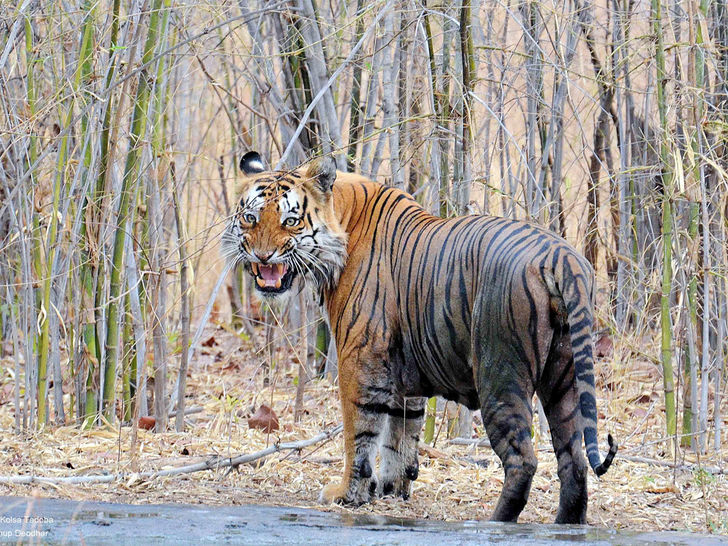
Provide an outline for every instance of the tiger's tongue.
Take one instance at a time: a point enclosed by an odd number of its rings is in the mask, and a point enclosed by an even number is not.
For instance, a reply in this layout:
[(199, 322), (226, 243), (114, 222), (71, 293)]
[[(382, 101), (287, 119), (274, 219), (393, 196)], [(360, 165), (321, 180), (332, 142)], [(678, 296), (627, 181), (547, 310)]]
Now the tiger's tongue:
[(277, 288), (280, 287), (281, 278), (285, 275), (287, 269), (285, 265), (281, 264), (261, 265), (259, 267), (259, 276), (264, 282), (266, 286), (273, 286)]

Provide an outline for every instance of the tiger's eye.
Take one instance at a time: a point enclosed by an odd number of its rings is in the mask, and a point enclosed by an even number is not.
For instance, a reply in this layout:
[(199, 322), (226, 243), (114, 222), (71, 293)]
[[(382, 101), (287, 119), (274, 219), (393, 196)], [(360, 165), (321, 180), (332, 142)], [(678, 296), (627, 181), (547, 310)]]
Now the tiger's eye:
[(243, 215), (243, 219), (245, 223), (251, 224), (255, 224), (257, 219), (255, 215), (251, 213), (247, 213)]
[(284, 226), (289, 227), (293, 227), (297, 226), (300, 222), (300, 219), (296, 217), (288, 217), (284, 222)]

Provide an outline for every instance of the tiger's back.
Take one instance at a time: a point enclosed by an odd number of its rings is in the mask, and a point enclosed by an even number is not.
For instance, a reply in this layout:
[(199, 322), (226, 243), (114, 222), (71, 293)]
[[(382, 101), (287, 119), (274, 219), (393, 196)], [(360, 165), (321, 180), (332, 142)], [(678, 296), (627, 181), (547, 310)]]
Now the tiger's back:
[(351, 218), (347, 203), (370, 203), (361, 221), (353, 218), (347, 222), (349, 260), (336, 290), (328, 300), (329, 314), (338, 339), (344, 346), (353, 338), (366, 340), (366, 344), (388, 342), (387, 351), (401, 350), (402, 361), (418, 363), (416, 375), (421, 375), (420, 388), (415, 388), (410, 377), (408, 395), (441, 395), (476, 409), (479, 405), (474, 386), (477, 364), (472, 355), (480, 343), (504, 343), (500, 350), (516, 350), (526, 354), (526, 359), (543, 368), (549, 347), (534, 342), (532, 328), (547, 330), (554, 317), (549, 305), (552, 296), (544, 279), (539, 283), (539, 274), (558, 290), (559, 283), (576, 283), (570, 295), (584, 312), (591, 313), (592, 273), (589, 263), (561, 238), (536, 226), (499, 217), (473, 216), (445, 219), (431, 216), (403, 191), (357, 180), (338, 182), (334, 192), (337, 216)]

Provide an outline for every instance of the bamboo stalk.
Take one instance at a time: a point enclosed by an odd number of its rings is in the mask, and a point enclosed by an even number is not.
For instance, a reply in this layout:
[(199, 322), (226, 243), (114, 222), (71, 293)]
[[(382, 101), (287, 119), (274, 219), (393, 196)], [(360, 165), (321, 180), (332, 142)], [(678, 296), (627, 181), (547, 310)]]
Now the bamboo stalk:
[(333, 336), (329, 336), (329, 341), (326, 356), (325, 369), (324, 371), (326, 375), (332, 383), (335, 381), (338, 376), (338, 356), (336, 342)]
[[(466, 214), (470, 201), (470, 191), (472, 184), (472, 162), (471, 151), (472, 143), (471, 94), (474, 90), (476, 70), (472, 31), (471, 8), (470, 0), (462, 0), (460, 12), (460, 44), (463, 96), (461, 121), (462, 119), (461, 138), (463, 160), (460, 187), (457, 197), (458, 214)], [(462, 407), (463, 415), (466, 410)]]
[(133, 334), (130, 315), (130, 297), (127, 293), (124, 297), (123, 329), (122, 344), (123, 349), (122, 358), (122, 402), (121, 421), (127, 423), (131, 422), (133, 416), (132, 405), (133, 395), (132, 388), (133, 366), (133, 362), (137, 361), (133, 349)]
[(673, 437), (676, 433), (676, 419), (672, 351), (672, 321), (670, 305), (670, 299), (672, 292), (672, 248), (673, 226), (672, 199), (672, 167), (667, 139), (669, 128), (667, 118), (667, 100), (665, 88), (666, 79), (661, 6), (661, 0), (651, 0), (652, 31), (655, 38), (655, 55), (657, 79), (657, 102), (662, 133), (660, 137), (660, 157), (662, 165), (663, 193), (662, 200), (662, 218), (663, 260), (661, 303), (661, 357), (665, 403), (666, 429), (667, 435)]
[[(289, 63), (285, 64), (284, 76), (290, 74), (291, 86), (287, 97), (292, 104), (292, 108), (300, 118), (304, 110), (304, 105), (310, 105), (313, 99), (313, 92), (305, 54), (306, 44), (300, 31), (301, 21), (298, 17), (290, 27), (288, 39), (283, 36), (283, 31), (280, 24), (275, 27), (280, 34), (279, 42), (285, 44), (280, 52), (288, 59)], [(301, 144), (307, 153), (315, 153), (320, 147), (320, 139), (313, 120), (308, 125), (306, 131), (301, 134)], [(293, 38), (289, 34), (294, 34)]]
[(526, 125), (526, 142), (525, 151), (527, 160), (525, 202), (526, 213), (529, 218), (537, 218), (541, 205), (540, 189), (536, 186), (538, 167), (538, 157), (536, 151), (536, 141), (539, 135), (538, 130), (538, 116), (541, 109), (541, 100), (543, 80), (541, 54), (539, 44), (541, 31), (539, 7), (537, 2), (529, 1), (519, 3), (519, 10), (521, 15), (524, 38), (524, 45), (526, 56), (526, 92), (527, 96)]
[[(51, 305), (51, 287), (54, 276), (55, 247), (58, 242), (59, 217), (60, 211), (62, 186), (64, 182), (69, 152), (69, 135), (65, 134), (61, 139), (58, 152), (57, 167), (53, 188), (53, 200), (49, 231), (46, 243), (46, 259), (43, 283), (41, 311), (42, 318), (38, 357), (38, 424), (41, 426), (47, 422), (48, 417), (46, 408), (48, 388), (48, 360), (50, 352), (51, 322), (49, 318), (52, 312)], [(84, 76), (88, 77), (91, 52), (93, 45), (93, 4), (89, 1), (85, 7), (86, 15), (82, 30), (80, 53), (73, 81), (73, 94), (69, 102), (63, 122), (65, 127), (70, 127), (73, 118), (75, 103), (74, 97), (78, 92)]]
[[(617, 325), (622, 325), (625, 331), (629, 324), (630, 302), (627, 292), (629, 282), (634, 276), (631, 263), (625, 258), (631, 254), (632, 234), (630, 228), (634, 220), (632, 208), (634, 204), (634, 194), (630, 191), (633, 181), (628, 169), (631, 159), (632, 133), (628, 128), (631, 124), (629, 104), (628, 73), (628, 59), (625, 51), (627, 36), (626, 10), (621, 9), (620, 0), (613, 0), (615, 15), (613, 35), (614, 46), (612, 55), (613, 77), (615, 82), (614, 89), (619, 119), (617, 127), (619, 142), (620, 165), (617, 180), (619, 203), (619, 223), (617, 249), (617, 255), (622, 257), (618, 260), (617, 269), (616, 308), (615, 316)], [(615, 83), (621, 78), (623, 83), (621, 87)], [(632, 262), (637, 263), (635, 255)]]
[[(694, 432), (698, 429), (696, 405), (697, 401), (697, 353), (696, 342), (697, 320), (697, 279), (694, 270), (690, 270), (687, 292), (687, 315), (685, 319), (687, 323), (687, 345), (685, 353), (683, 409), (683, 422), (681, 442), (682, 446), (696, 448)], [(688, 232), (690, 248), (691, 263), (696, 264), (697, 255), (698, 217), (699, 216), (698, 203), (690, 202)]]
[(175, 162), (171, 162), (170, 169), (172, 184), (171, 194), (172, 193), (178, 240), (178, 249), (180, 261), (180, 291), (181, 305), (180, 314), (182, 334), (181, 341), (181, 357), (179, 375), (177, 386), (177, 412), (175, 424), (176, 432), (184, 431), (185, 399), (186, 379), (189, 361), (190, 325), (190, 312), (188, 270), (188, 261), (186, 245), (186, 231), (183, 223), (179, 197), (179, 189), (175, 174), (176, 169)]
[[(166, 240), (168, 232), (165, 228), (165, 210), (162, 206), (165, 192), (165, 184), (169, 168), (165, 147), (164, 125), (166, 117), (165, 110), (161, 104), (166, 92), (168, 58), (163, 58), (158, 61), (154, 92), (151, 98), (152, 134), (150, 150), (156, 167), (154, 175), (149, 178), (148, 190), (149, 203), (147, 220), (152, 268), (156, 273), (153, 279), (153, 294), (152, 334), (154, 354), (154, 398), (155, 432), (162, 432), (166, 430), (168, 421), (167, 380), (168, 359), (167, 340), (167, 291)], [(160, 48), (164, 48), (167, 42), (169, 17), (171, 0), (163, 0), (160, 24)]]
[(437, 397), (432, 397), (428, 399), (426, 407), (426, 415), (425, 419), (423, 440), (425, 444), (432, 444), (435, 436), (435, 422), (437, 410)]
[[(429, 104), (433, 114), (433, 118), (434, 130), (437, 130), (438, 121), (437, 114), (439, 110), (439, 97), (437, 93), (437, 74), (433, 39), (429, 16), (427, 11), (424, 12), (421, 28), (427, 54), (427, 62), (424, 64), (427, 69), (427, 84)], [(438, 214), (440, 210), (440, 192), (441, 176), (440, 169), (441, 161), (439, 155), (440, 150), (439, 143), (430, 139), (428, 147), (430, 162), (430, 172), (429, 209), (431, 213)]]
[(320, 319), (317, 326), (315, 334), (315, 343), (314, 356), (316, 363), (316, 374), (320, 377), (324, 377), (326, 369), (327, 351), (330, 339), (330, 334), (325, 320)]
[[(409, 120), (420, 116), (419, 107), (419, 101), (416, 96), (418, 93), (410, 83), (416, 71), (420, 70), (412, 43), (412, 33), (410, 29), (413, 22), (412, 14), (407, 9), (403, 9), (399, 17), (398, 40), (399, 44), (398, 89), (398, 119), (403, 120)], [(416, 125), (406, 122), (399, 123), (399, 146), (400, 150), (398, 159), (402, 170), (402, 188), (409, 192), (414, 193), (420, 188), (421, 184), (418, 179), (422, 177), (420, 164), (424, 163), (424, 157), (418, 161), (411, 152), (412, 148), (413, 135), (416, 131)]]
[[(20, 356), (22, 352), (19, 342), (19, 339), (16, 322), (11, 320), (10, 328), (12, 341), (15, 355), (13, 372), (14, 371), (15, 377), (13, 393), (13, 399), (15, 407), (14, 423), (15, 427), (14, 431), (16, 435), (20, 434), (22, 430), (21, 423), (23, 415), (23, 411), (20, 400)], [(15, 295), (11, 289), (13, 287), (12, 283), (7, 283), (6, 287), (7, 301), (10, 302), (11, 308), (9, 314), (10, 317), (19, 315), (18, 306), (18, 301)], [(11, 310), (14, 308), (16, 309), (15, 313)]]
[[(361, 133), (362, 147), (360, 168), (363, 175), (371, 177), (371, 166), (374, 154), (371, 151), (375, 126), (375, 122), (377, 103), (377, 95), (379, 90), (380, 80), (380, 73), (382, 61), (382, 57), (385, 53), (385, 44), (383, 36), (378, 36), (375, 41), (374, 52), (368, 77), (366, 97), (364, 104), (363, 125)], [(370, 29), (375, 28), (380, 22), (377, 20), (371, 24)]]
[(141, 62), (145, 67), (140, 73), (131, 124), (130, 135), (130, 146), (127, 155), (122, 184), (120, 202), (113, 245), (112, 264), (110, 275), (110, 288), (107, 325), (106, 346), (107, 350), (104, 362), (104, 382), (102, 406), (102, 412), (109, 422), (113, 419), (115, 391), (115, 382), (118, 353), (119, 331), (119, 302), (122, 286), (122, 266), (126, 234), (126, 228), (132, 194), (138, 182), (140, 153), (147, 123), (147, 110), (151, 89), (147, 65), (152, 59), (159, 36), (159, 15), (163, 0), (153, 0), (149, 20), (148, 31)]
[[(30, 20), (26, 15), (24, 21), (25, 43), (25, 60), (27, 68), (26, 81), (26, 94), (30, 118), (34, 121), (37, 113), (37, 102), (35, 80), (35, 63), (36, 57), (33, 52), (33, 31)], [(32, 127), (31, 128), (28, 145), (28, 169), (30, 172), (30, 181), (31, 187), (35, 187), (35, 176), (32, 167), (37, 162), (37, 138)]]
[(307, 337), (308, 323), (307, 302), (306, 293), (302, 291), (298, 298), (299, 318), (299, 341), (297, 353), (298, 365), (298, 381), (296, 387), (296, 394), (294, 406), (294, 422), (300, 422), (303, 411), (303, 401), (305, 386), (309, 379), (308, 374), (308, 341)]
[(49, 313), (52, 312), (50, 303), (53, 266), (52, 255), (53, 257), (52, 247), (56, 244), (58, 227), (58, 218), (62, 180), (62, 172), (65, 167), (65, 161), (67, 141), (67, 137), (62, 140), (59, 150), (57, 173), (53, 187), (53, 199), (49, 233), (46, 244), (47, 253), (42, 286), (40, 311), (41, 331), (38, 342), (37, 365), (37, 422), (40, 427), (45, 425), (48, 418), (46, 409), (48, 384), (47, 378), (50, 335), (50, 326)]
[(382, 67), (381, 107), (383, 113), (382, 128), (369, 172), (371, 178), (376, 179), (383, 157), (382, 152), (386, 138), (388, 142), (390, 171), (390, 184), (403, 189), (404, 185), (403, 171), (400, 164), (400, 138), (399, 123), (396, 108), (398, 101), (397, 93), (399, 88), (398, 82), (399, 58), (401, 47), (401, 41), (395, 37), (395, 27), (399, 27), (400, 11), (394, 10), (387, 13), (383, 20), (384, 32), (383, 37), (384, 43), (389, 45), (385, 49)]
[[(705, 167), (703, 162), (699, 161), (694, 168), (694, 172), (700, 192), (699, 202), (691, 203), (690, 231), (697, 237), (698, 220), (702, 229), (702, 249), (703, 289), (701, 362), (698, 362), (697, 350), (691, 362), (691, 412), (697, 410), (697, 423), (693, 426), (693, 430), (700, 430), (698, 445), (701, 452), (705, 452), (707, 437), (707, 425), (709, 370), (711, 349), (710, 345), (711, 285), (709, 272), (711, 268), (710, 235), (710, 226)], [(693, 138), (690, 144), (699, 158), (704, 157), (706, 153), (705, 138), (701, 125), (704, 114), (704, 96), (706, 61), (703, 49), (705, 40), (701, 20), (706, 14), (707, 2), (701, 1), (696, 10), (693, 1), (689, 7), (694, 24), (689, 25), (689, 42), (697, 46), (691, 52), (690, 60), (693, 70), (691, 75), (696, 91), (693, 101), (693, 109), (692, 124), (694, 128)], [(693, 277), (690, 288), (691, 304), (697, 310), (697, 282)], [(700, 393), (698, 393), (698, 376), (696, 368), (700, 368)], [(695, 420), (691, 414), (691, 423)], [(697, 251), (694, 261), (697, 261)]]
[[(451, 216), (453, 209), (453, 198), (450, 178), (451, 174), (449, 154), (450, 150), (450, 143), (451, 118), (453, 111), (451, 99), (451, 77), (450, 70), (451, 54), (450, 50), (455, 35), (454, 23), (447, 13), (443, 13), (443, 37), (441, 61), (438, 82), (439, 86), (436, 90), (440, 97), (440, 110), (437, 119), (439, 134), (438, 142), (440, 147), (440, 215), (444, 217)], [(454, 175), (454, 165), (452, 171)]]
[[(83, 344), (83, 349), (77, 353), (81, 361), (76, 364), (78, 369), (87, 370), (87, 383), (85, 413), (86, 425), (90, 426), (96, 420), (97, 406), (97, 399), (95, 391), (98, 387), (98, 364), (100, 360), (100, 354), (94, 308), (94, 295), (93, 279), (95, 275), (95, 267), (98, 263), (98, 255), (94, 256), (91, 230), (95, 227), (92, 218), (98, 216), (98, 191), (90, 187), (88, 195), (84, 197), (81, 208), (81, 241), (83, 257), (81, 267), (82, 306), (80, 311), (82, 315), (81, 334), (78, 341)], [(81, 79), (87, 86), (90, 82), (92, 71), (92, 57), (95, 17), (95, 3), (88, 1), (84, 7), (86, 13), (83, 28), (84, 37), (89, 32), (88, 41), (85, 48), (82, 46), (79, 58), (82, 72)], [(92, 146), (86, 146), (83, 159), (84, 177), (91, 177)], [(81, 119), (82, 134), (88, 134), (90, 120), (88, 114), (84, 113)], [(100, 151), (102, 164), (105, 160), (108, 138), (104, 139), (103, 128)], [(112, 44), (115, 45), (118, 26), (118, 22), (112, 24)], [(114, 21), (118, 21), (118, 5), (116, 7)], [(92, 210), (88, 213), (87, 208), (92, 202)], [(107, 107), (107, 115), (110, 116), (111, 109)], [(88, 88), (84, 96), (88, 101)], [(111, 82), (107, 77), (107, 86)]]
[[(353, 172), (355, 164), (357, 146), (361, 135), (362, 127), (360, 121), (361, 113), (361, 94), (362, 72), (362, 60), (359, 59), (354, 63), (352, 75), (352, 84), (350, 106), (349, 133), (349, 141), (347, 155), (347, 166), (349, 170)], [(364, 19), (361, 15), (363, 4), (363, 0), (357, 0), (356, 9), (357, 20), (354, 40), (354, 43), (362, 38), (364, 30)]]
[[(38, 371), (37, 365), (38, 359), (31, 357), (34, 353), (30, 340), (30, 333), (28, 327), (28, 313), (30, 309), (35, 308), (36, 312), (40, 312), (40, 290), (31, 288), (32, 275), (26, 270), (27, 289), (23, 291), (27, 299), (25, 307), (26, 311), (23, 315), (24, 323), (23, 332), (26, 337), (26, 349), (25, 353), (26, 361), (31, 369), (26, 374), (26, 383), (25, 394), (26, 406), (23, 415), (23, 430), (26, 426), (33, 428), (35, 420), (35, 407)], [(25, 25), (25, 57), (27, 68), (26, 84), (27, 90), (26, 94), (30, 116), (34, 121), (37, 114), (37, 97), (35, 77), (35, 64), (36, 56), (33, 52), (34, 43), (32, 26), (30, 18), (26, 16), (24, 21)], [(32, 231), (32, 259), (31, 266), (37, 280), (42, 278), (41, 248), (42, 244), (39, 217), (39, 212), (34, 207), (31, 213)], [(28, 185), (31, 190), (30, 194), (34, 195), (36, 184), (36, 179), (33, 167), (38, 160), (37, 147), (37, 138), (34, 127), (30, 128), (27, 170), (29, 174)], [(35, 292), (36, 306), (28, 306), (30, 292)], [(21, 223), (15, 218), (18, 230), (21, 231)], [(8, 187), (5, 195), (9, 197)], [(26, 257), (24, 251), (21, 256)]]
[(438, 183), (439, 185), (437, 202), (440, 216), (445, 217), (449, 215), (450, 192), (448, 152), (449, 148), (446, 135), (449, 129), (450, 103), (449, 77), (450, 45), (452, 38), (452, 23), (448, 17), (443, 16), (443, 41), (441, 51), (441, 69), (438, 70), (435, 52), (435, 46), (431, 20), (427, 10), (424, 15), (424, 29), (429, 61), (429, 76), (432, 91), (435, 122), (435, 129), (437, 136), (437, 156), (441, 162), (437, 166), (439, 177)]
[[(703, 283), (702, 327), (702, 344), (700, 368), (701, 372), (700, 398), (698, 424), (699, 430), (703, 431), (699, 438), (700, 449), (704, 452), (707, 448), (708, 440), (707, 430), (708, 412), (708, 393), (709, 389), (712, 354), (712, 349), (710, 341), (713, 290), (712, 289), (712, 269), (711, 234), (708, 202), (710, 199), (707, 188), (705, 168), (702, 162), (699, 168), (700, 172), (701, 201), (700, 205), (701, 211), (702, 243)], [(700, 132), (698, 134), (699, 149), (703, 152), (704, 148)]]
[[(141, 304), (140, 291), (141, 282), (131, 239), (127, 238), (126, 242), (125, 261), (126, 280), (129, 297), (129, 304), (130, 316), (134, 338), (134, 361), (133, 368), (136, 372), (134, 376), (135, 389), (133, 402), (134, 406), (133, 414), (137, 417), (148, 416), (146, 369), (146, 341), (144, 327), (145, 322), (143, 309)], [(136, 419), (133, 424), (136, 426)]]
[[(726, 356), (724, 348), (726, 342), (728, 314), (728, 302), (726, 302), (726, 280), (725, 276), (716, 279), (716, 309), (719, 316), (717, 328), (717, 346), (715, 350), (715, 364), (713, 372), (715, 395), (714, 394), (713, 416), (714, 424), (713, 447), (718, 454), (722, 446), (722, 423), (721, 404), (723, 396), (722, 387), (722, 377), (726, 368)], [(722, 248), (724, 253), (726, 248), (725, 231), (726, 223), (724, 217), (721, 224), (718, 228), (719, 232), (716, 242), (717, 251), (718, 255)]]

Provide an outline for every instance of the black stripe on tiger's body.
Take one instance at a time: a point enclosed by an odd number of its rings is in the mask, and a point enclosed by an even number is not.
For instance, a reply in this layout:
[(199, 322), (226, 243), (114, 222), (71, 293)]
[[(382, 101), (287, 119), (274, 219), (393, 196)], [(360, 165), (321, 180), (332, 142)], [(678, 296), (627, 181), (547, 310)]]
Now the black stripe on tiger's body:
[(338, 351), (340, 391), (344, 424), (345, 462), (343, 481), (324, 488), (322, 500), (358, 505), (381, 493), (407, 497), (418, 473), (417, 448), (426, 398), (437, 394), (481, 411), (487, 434), (506, 471), (503, 490), (491, 518), (515, 522), (526, 503), (537, 462), (530, 439), (533, 393), (542, 400), (551, 431), (561, 485), (557, 523), (585, 523), (587, 502), (586, 465), (582, 448), (583, 437), (589, 464), (598, 476), (606, 472), (618, 448), (609, 435), (610, 450), (603, 463), (598, 452), (592, 340), (593, 274), (590, 264), (559, 236), (531, 224), (496, 217), (476, 216), (443, 219), (430, 215), (407, 194), (352, 174), (336, 173), (330, 160), (319, 160), (296, 174), (250, 169), (240, 188), (240, 205), (223, 239), (224, 252), (247, 264), (263, 297), (276, 297), (289, 291), (293, 283), (308, 282), (323, 299)]

